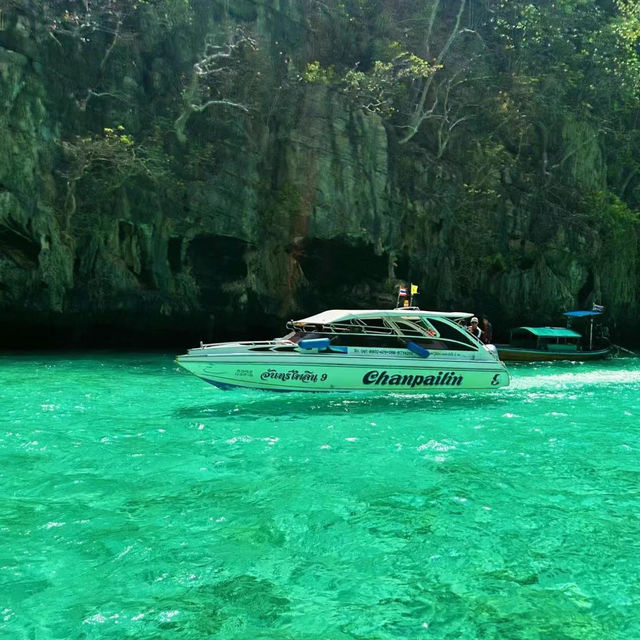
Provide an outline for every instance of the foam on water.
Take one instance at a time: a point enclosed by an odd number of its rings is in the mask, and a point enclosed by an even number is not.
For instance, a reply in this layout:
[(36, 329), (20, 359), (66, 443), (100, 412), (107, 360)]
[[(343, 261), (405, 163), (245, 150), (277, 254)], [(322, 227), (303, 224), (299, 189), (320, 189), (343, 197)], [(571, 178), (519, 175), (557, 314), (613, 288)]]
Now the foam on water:
[[(546, 363), (542, 365), (515, 365), (510, 368), (511, 372), (515, 375), (512, 383), (515, 388), (522, 389), (540, 387), (546, 390), (553, 388), (560, 388), (575, 389), (581, 386), (602, 387), (609, 385), (637, 385), (640, 381), (640, 370), (633, 370), (636, 360), (628, 358), (622, 358), (617, 360), (604, 361), (597, 365), (582, 363)], [(625, 365), (624, 363), (630, 363), (631, 367)]]

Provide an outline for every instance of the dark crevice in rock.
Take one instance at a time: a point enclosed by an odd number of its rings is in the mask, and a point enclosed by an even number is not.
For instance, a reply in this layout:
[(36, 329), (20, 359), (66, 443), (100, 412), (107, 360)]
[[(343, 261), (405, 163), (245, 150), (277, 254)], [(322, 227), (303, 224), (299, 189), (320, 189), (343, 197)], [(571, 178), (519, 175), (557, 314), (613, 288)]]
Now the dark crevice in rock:
[(231, 301), (233, 296), (226, 286), (243, 279), (247, 277), (247, 267), (244, 255), (247, 248), (247, 243), (239, 239), (223, 236), (205, 234), (196, 237), (190, 242), (187, 251), (187, 262), (191, 269), (191, 273), (200, 290), (200, 301), (203, 308), (213, 310), (226, 306)]
[(594, 290), (594, 276), (593, 271), (589, 268), (587, 279), (585, 283), (581, 288), (578, 294), (579, 307), (583, 308), (587, 308), (588, 302), (594, 302), (589, 300), (592, 295)]
[(345, 240), (337, 239), (328, 240), (314, 239), (305, 242), (299, 261), (307, 283), (305, 305), (317, 310), (324, 307), (369, 306), (379, 291), (384, 289), (384, 284), (388, 276), (388, 255), (377, 255), (372, 245), (362, 242), (351, 243)]
[(38, 263), (38, 258), (41, 248), (38, 242), (10, 229), (4, 229), (0, 231), (0, 256), (5, 256), (11, 260), (19, 267), (26, 269), (31, 269), (36, 267)]

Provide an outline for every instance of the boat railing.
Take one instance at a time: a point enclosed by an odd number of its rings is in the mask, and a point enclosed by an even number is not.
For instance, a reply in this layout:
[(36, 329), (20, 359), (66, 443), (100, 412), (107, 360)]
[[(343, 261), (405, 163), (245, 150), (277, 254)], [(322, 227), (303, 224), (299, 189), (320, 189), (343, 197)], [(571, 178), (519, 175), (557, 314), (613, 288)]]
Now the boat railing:
[(317, 327), (306, 326), (298, 329), (300, 333), (319, 334), (335, 337), (345, 337), (349, 336), (360, 337), (366, 336), (375, 337), (387, 337), (396, 338), (400, 340), (409, 341), (419, 340), (427, 343), (432, 342), (445, 343), (451, 346), (453, 350), (478, 350), (482, 347), (481, 343), (476, 344), (471, 342), (465, 342), (437, 335), (430, 335), (427, 333), (416, 333), (398, 332), (390, 330), (384, 332), (380, 331), (362, 331), (357, 330), (353, 331), (346, 329), (330, 330), (329, 326)]
[(393, 338), (405, 341), (420, 341), (425, 342), (427, 348), (442, 350), (444, 345), (452, 350), (479, 351), (483, 347), (482, 343), (464, 329), (449, 318), (440, 317), (413, 319), (412, 317), (391, 317), (350, 318), (326, 323), (302, 323), (291, 321), (287, 324), (288, 328), (296, 332), (312, 334), (321, 334), (325, 336), (350, 336), (359, 337), (368, 336), (374, 338)]
[[(279, 339), (256, 341), (239, 341), (236, 343), (240, 346), (246, 346), (250, 347), (257, 346), (267, 346), (280, 344), (289, 342), (281, 338), (277, 338)], [(201, 340), (199, 348), (204, 349), (223, 345), (228, 347), (229, 343), (224, 342), (208, 343), (203, 343)]]

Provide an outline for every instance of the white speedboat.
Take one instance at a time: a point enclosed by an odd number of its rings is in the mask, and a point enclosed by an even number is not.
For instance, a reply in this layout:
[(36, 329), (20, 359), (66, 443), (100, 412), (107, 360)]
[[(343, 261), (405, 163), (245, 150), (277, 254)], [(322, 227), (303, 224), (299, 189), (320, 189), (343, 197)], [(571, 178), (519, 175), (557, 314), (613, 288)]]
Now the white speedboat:
[(329, 391), (432, 392), (498, 389), (510, 383), (509, 373), (492, 345), (484, 345), (459, 324), (472, 314), (452, 312), (436, 312), (407, 307), (389, 310), (331, 310), (286, 324), (290, 331), (286, 336), (267, 341), (250, 341), (203, 344), (176, 358), (180, 366), (209, 383), (223, 389), (238, 387), (264, 390), (325, 392)]

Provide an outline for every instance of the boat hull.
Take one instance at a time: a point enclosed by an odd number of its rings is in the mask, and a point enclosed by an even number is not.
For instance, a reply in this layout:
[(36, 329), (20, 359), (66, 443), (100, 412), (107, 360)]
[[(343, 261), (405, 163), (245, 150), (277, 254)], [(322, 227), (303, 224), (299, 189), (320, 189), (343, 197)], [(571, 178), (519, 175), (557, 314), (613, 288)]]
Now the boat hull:
[(506, 345), (495, 345), (497, 349), (500, 359), (504, 361), (519, 362), (556, 361), (587, 361), (604, 359), (612, 356), (612, 348), (608, 348), (590, 351), (556, 352), (549, 350), (523, 349)]
[(236, 387), (277, 391), (327, 392), (366, 391), (412, 393), (460, 391), (495, 389), (509, 385), (510, 379), (506, 367), (497, 360), (421, 360), (416, 357), (393, 358), (360, 358), (350, 355), (333, 354), (329, 355), (317, 354), (267, 358), (260, 360), (251, 355), (192, 356), (188, 354), (177, 359), (179, 365), (203, 380), (223, 389)]

